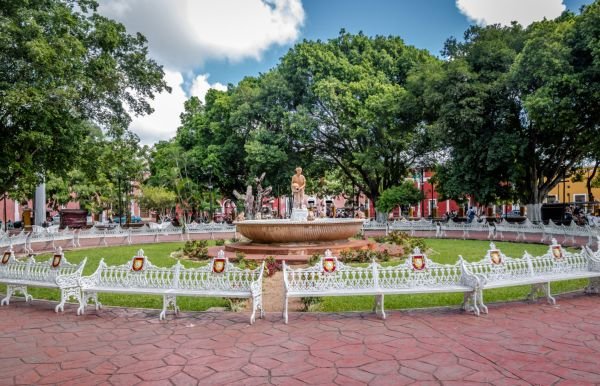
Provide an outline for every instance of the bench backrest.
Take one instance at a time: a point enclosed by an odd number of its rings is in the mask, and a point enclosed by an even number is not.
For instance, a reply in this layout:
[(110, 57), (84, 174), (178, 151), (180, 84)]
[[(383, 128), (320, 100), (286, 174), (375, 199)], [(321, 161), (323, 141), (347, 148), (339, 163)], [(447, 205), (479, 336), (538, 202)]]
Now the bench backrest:
[(73, 264), (68, 262), (63, 253), (61, 248), (59, 247), (48, 261), (36, 261), (33, 255), (26, 260), (19, 260), (14, 257), (14, 252), (5, 264), (4, 257), (0, 263), (0, 277), (48, 283), (54, 283), (57, 277), (63, 275), (67, 275), (82, 271), (84, 264), (85, 266), (86, 258), (78, 264)]
[(97, 269), (94, 274), (89, 277), (84, 277), (81, 281), (83, 287), (94, 286), (113, 288), (173, 288), (175, 281), (175, 269), (171, 268), (156, 267), (150, 262), (144, 254), (143, 250), (140, 249), (136, 255), (131, 260), (124, 264), (115, 266), (108, 266), (102, 258)]
[(255, 290), (261, 289), (262, 276), (264, 269), (264, 264), (253, 270), (239, 268), (230, 263), (221, 250), (216, 258), (211, 259), (210, 263), (204, 266), (196, 268), (188, 268), (180, 267), (178, 281), (178, 289), (187, 290), (230, 290), (248, 292), (252, 290), (254, 285), (260, 285)]
[(547, 253), (543, 255), (534, 257), (526, 252), (522, 258), (514, 258), (504, 255), (492, 242), (484, 258), (480, 261), (466, 264), (467, 268), (474, 274), (484, 276), (488, 282), (510, 280), (517, 280), (542, 275), (588, 271), (588, 259), (584, 253), (571, 253), (564, 250), (561, 245), (557, 243), (553, 238)]
[(153, 265), (144, 254), (142, 249), (126, 264), (115, 266), (108, 266), (102, 259), (96, 272), (91, 276), (82, 278), (81, 282), (83, 287), (89, 287), (147, 289), (154, 288), (164, 289), (201, 290), (231, 290), (250, 291), (253, 282), (259, 281), (262, 277), (262, 266), (254, 270), (243, 270), (232, 265), (221, 253), (207, 265), (199, 268), (186, 268), (178, 262), (170, 267), (158, 267)]
[(373, 262), (367, 267), (357, 267), (349, 266), (341, 262), (327, 250), (318, 263), (311, 267), (294, 269), (288, 267), (284, 260), (283, 265), (284, 284), (288, 291), (306, 292), (308, 293), (328, 290), (369, 289), (375, 288), (375, 279)]
[(467, 268), (472, 274), (484, 276), (488, 282), (493, 281), (498, 281), (524, 278), (532, 276), (532, 269), (528, 255), (523, 258), (514, 258), (506, 256), (492, 241), (489, 249), (483, 259), (476, 262), (466, 263)]
[(462, 259), (453, 265), (436, 263), (430, 260), (425, 253), (421, 252), (419, 248), (415, 248), (404, 263), (394, 266), (382, 266), (377, 263), (377, 275), (379, 287), (383, 289), (402, 288), (429, 287), (443, 287), (461, 285), (463, 276)]
[(573, 253), (564, 250), (560, 244), (559, 245), (554, 237), (551, 244), (548, 249), (547, 253), (541, 256), (531, 257), (532, 270), (534, 275), (547, 274), (553, 274), (579, 272), (585, 272), (589, 270), (589, 259), (587, 255), (581, 252)]

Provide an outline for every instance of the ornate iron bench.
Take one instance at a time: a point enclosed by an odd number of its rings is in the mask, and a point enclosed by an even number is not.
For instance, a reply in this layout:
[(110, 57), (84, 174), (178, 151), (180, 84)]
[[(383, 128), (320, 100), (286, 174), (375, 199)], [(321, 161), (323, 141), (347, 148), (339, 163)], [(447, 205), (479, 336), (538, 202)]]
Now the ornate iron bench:
[(395, 266), (384, 267), (377, 263), (373, 262), (367, 267), (356, 267), (347, 265), (341, 262), (328, 251), (321, 258), (319, 262), (312, 267), (295, 269), (289, 268), (283, 261), (284, 291), (284, 304), (283, 317), (286, 324), (288, 320), (288, 298), (295, 297), (348, 296), (374, 296), (374, 310), (379, 317), (385, 318), (384, 303), (384, 295), (390, 294), (430, 293), (451, 292), (464, 292), (465, 299), (462, 308), (470, 310), (479, 315), (479, 279), (464, 269), (464, 262), (461, 260), (454, 265), (445, 265), (432, 262), (417, 247), (406, 263)]
[(410, 256), (402, 264), (384, 267), (379, 264), (375, 265), (376, 275), (376, 284), (380, 294), (380, 298), (376, 299), (376, 307), (380, 307), (379, 313), (385, 318), (384, 305), (384, 295), (424, 293), (463, 293), (464, 297), (461, 309), (479, 316), (480, 312), (479, 306), (484, 304), (480, 298), (480, 282), (478, 277), (470, 273), (465, 267), (465, 262), (461, 257), (456, 264), (441, 264), (431, 261), (419, 248), (415, 248)]
[[(492, 242), (484, 258), (480, 262), (466, 263), (466, 268), (472, 273), (480, 277), (481, 286), (479, 290), (524, 285), (531, 285), (532, 288), (528, 298), (535, 299), (538, 293), (542, 293), (550, 304), (555, 304), (555, 300), (551, 295), (550, 282), (576, 279), (589, 278), (591, 282), (589, 288), (593, 288), (598, 281), (596, 278), (600, 277), (600, 257), (594, 256), (589, 252), (571, 253), (563, 249), (553, 238), (547, 254), (534, 257), (526, 253), (523, 258), (517, 259), (506, 256)], [(487, 307), (481, 303), (483, 309), (487, 314)], [(483, 300), (483, 293), (477, 298)]]
[(96, 272), (90, 276), (81, 277), (79, 281), (81, 287), (82, 295), (78, 315), (83, 314), (89, 301), (94, 301), (97, 310), (102, 307), (98, 299), (98, 293), (108, 293), (150, 295), (161, 295), (163, 299), (163, 307), (159, 316), (160, 320), (164, 319), (168, 308), (172, 308), (176, 315), (179, 311), (176, 301), (177, 296), (219, 297), (252, 299), (252, 313), (250, 319), (252, 325), (255, 320), (256, 312), (260, 310), (259, 317), (263, 318), (264, 314), (262, 303), (262, 277), (264, 269), (264, 263), (259, 267), (253, 270), (240, 269), (229, 262), (222, 250), (208, 265), (197, 268), (186, 268), (178, 261), (174, 266), (167, 268), (154, 266), (144, 254), (143, 250), (139, 250), (137, 254), (128, 263), (117, 266), (108, 266), (102, 259)]
[(26, 302), (32, 301), (32, 296), (27, 292), (27, 287), (59, 288), (61, 292), (61, 300), (55, 308), (55, 312), (64, 311), (64, 304), (71, 298), (81, 302), (81, 295), (78, 281), (81, 276), (86, 260), (85, 258), (80, 264), (72, 264), (67, 261), (60, 246), (49, 260), (44, 262), (37, 262), (33, 256), (25, 261), (16, 259), (12, 247), (9, 250), (5, 251), (0, 262), (0, 282), (7, 285), (6, 296), (0, 303), (0, 305), (8, 305), (13, 294), (20, 292), (24, 295)]
[(470, 232), (487, 232), (489, 238), (490, 231), (490, 227), (485, 219), (483, 222), (474, 221), (470, 223), (464, 222), (456, 222), (450, 219), (447, 223), (440, 224), (439, 235), (435, 235), (438, 237), (446, 237), (448, 231), (462, 231), (462, 239), (470, 238)]

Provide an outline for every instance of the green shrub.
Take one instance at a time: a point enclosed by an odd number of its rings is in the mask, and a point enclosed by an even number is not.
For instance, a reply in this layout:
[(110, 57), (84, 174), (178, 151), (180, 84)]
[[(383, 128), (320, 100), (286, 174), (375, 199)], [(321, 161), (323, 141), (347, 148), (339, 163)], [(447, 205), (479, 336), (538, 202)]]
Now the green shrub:
[(188, 258), (194, 260), (205, 260), (209, 258), (207, 244), (207, 240), (195, 240), (191, 241), (187, 241), (183, 248), (183, 254)]
[(225, 244), (225, 240), (223, 239), (216, 239), (215, 241), (215, 245), (218, 246), (224, 246)]
[(301, 297), (301, 301), (303, 304), (303, 311), (310, 312), (312, 312), (319, 311), (321, 307), (323, 300), (323, 298), (319, 297)]

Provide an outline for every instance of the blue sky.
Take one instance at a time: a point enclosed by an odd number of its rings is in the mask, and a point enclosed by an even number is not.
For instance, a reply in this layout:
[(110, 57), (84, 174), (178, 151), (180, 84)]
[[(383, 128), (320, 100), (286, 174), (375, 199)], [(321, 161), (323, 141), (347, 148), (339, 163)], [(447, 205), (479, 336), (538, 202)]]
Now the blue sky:
[[(472, 24), (465, 15), (461, 14), (453, 0), (420, 0), (416, 1), (402, 0), (309, 0), (303, 2), (305, 17), (299, 40), (326, 40), (337, 36), (342, 28), (351, 33), (362, 32), (369, 36), (380, 35), (394, 35), (402, 37), (405, 43), (428, 50), (433, 54), (438, 56), (446, 39), (451, 36), (461, 38), (465, 30)], [(246, 76), (255, 76), (277, 65), (279, 60), (294, 44), (289, 44), (282, 46), (274, 46), (265, 52), (261, 60), (247, 59), (237, 63), (225, 60), (212, 60), (196, 70), (211, 73), (211, 81), (217, 81), (223, 84), (238, 82)], [(563, 2), (569, 10), (577, 12), (583, 4), (589, 4), (592, 0), (568, 0)]]
[(151, 56), (164, 66), (167, 80), (173, 89), (171, 94), (158, 96), (154, 102), (155, 113), (149, 116), (134, 118), (131, 128), (147, 144), (170, 138), (176, 133), (184, 101), (193, 95), (203, 98), (208, 88), (225, 89), (227, 84), (235, 84), (246, 76), (255, 76), (277, 65), (280, 58), (295, 44), (303, 40), (326, 40), (337, 36), (342, 28), (351, 33), (362, 32), (367, 35), (394, 35), (402, 37), (407, 44), (426, 49), (437, 56), (449, 36), (461, 37), (470, 24), (508, 24), (515, 19), (525, 26), (538, 19), (556, 17), (565, 9), (577, 12), (583, 4), (590, 4), (591, 0), (329, 0), (101, 0), (99, 12), (124, 23), (130, 33), (141, 31), (148, 39)]

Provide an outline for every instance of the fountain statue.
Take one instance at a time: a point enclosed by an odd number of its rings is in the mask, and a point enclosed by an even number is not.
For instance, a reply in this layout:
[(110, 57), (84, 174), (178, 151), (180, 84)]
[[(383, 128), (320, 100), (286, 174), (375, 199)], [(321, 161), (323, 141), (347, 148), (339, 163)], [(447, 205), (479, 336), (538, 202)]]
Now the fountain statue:
[(262, 188), (262, 182), (265, 177), (266, 173), (262, 173), (260, 177), (254, 179), (257, 186), (256, 191), (256, 198), (253, 194), (252, 184), (247, 186), (246, 194), (241, 194), (235, 190), (233, 192), (235, 196), (238, 200), (243, 200), (245, 209), (244, 214), (244, 219), (260, 219), (262, 206), (265, 199), (271, 200), (270, 195), (272, 191), (272, 187)]
[(308, 218), (308, 211), (304, 205), (304, 192), (306, 184), (306, 180), (302, 173), (302, 168), (298, 166), (295, 170), (296, 174), (292, 176), (291, 184), (291, 188), (293, 197), (293, 207), (291, 217), (291, 221), (306, 221)]

